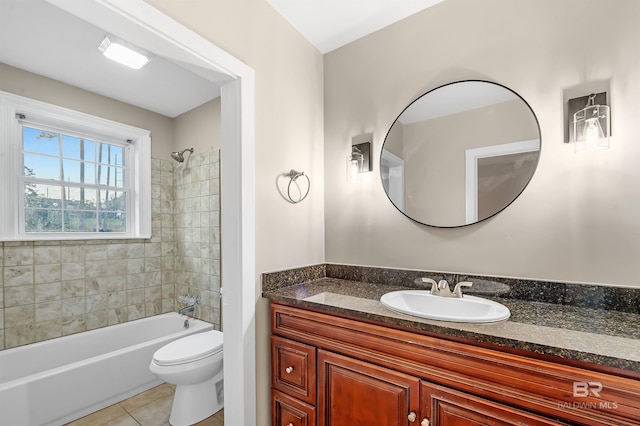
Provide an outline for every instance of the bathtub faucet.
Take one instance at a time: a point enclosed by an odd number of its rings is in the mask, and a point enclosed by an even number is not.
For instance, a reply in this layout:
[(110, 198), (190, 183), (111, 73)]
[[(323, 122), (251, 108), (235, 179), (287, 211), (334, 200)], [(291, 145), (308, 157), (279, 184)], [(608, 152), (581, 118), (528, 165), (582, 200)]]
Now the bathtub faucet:
[(187, 305), (187, 306), (179, 310), (179, 315), (184, 315), (189, 312), (194, 312), (196, 303), (197, 304), (199, 304), (200, 300), (200, 298), (195, 296), (181, 296), (177, 298), (180, 302), (188, 304)]
[(194, 309), (194, 305), (190, 305), (186, 307), (179, 310), (179, 314), (182, 315), (184, 315), (189, 312), (193, 312), (195, 308)]

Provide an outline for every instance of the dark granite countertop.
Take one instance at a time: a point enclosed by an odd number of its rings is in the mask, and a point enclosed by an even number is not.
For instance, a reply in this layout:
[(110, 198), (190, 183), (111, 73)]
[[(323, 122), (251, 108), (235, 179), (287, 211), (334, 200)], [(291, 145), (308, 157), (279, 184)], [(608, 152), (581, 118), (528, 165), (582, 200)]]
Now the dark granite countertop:
[(275, 288), (263, 288), (263, 297), (290, 304), (353, 317), (454, 338), (460, 338), (472, 341), (528, 351), (567, 359), (587, 362), (636, 372), (640, 372), (640, 314), (613, 310), (607, 310), (492, 296), (480, 296), (500, 302), (511, 310), (511, 317), (505, 321), (494, 323), (478, 324), (447, 322), (424, 319), (394, 312), (384, 307), (379, 300), (382, 295), (391, 291), (416, 288), (397, 284), (386, 284), (331, 278), (317, 278), (298, 284)]

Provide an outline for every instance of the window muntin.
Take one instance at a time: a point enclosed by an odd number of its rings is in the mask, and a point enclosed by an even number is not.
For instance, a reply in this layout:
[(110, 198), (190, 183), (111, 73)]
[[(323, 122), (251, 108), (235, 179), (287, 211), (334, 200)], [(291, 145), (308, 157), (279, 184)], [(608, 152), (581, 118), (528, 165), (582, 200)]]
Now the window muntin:
[(88, 136), (78, 136), (50, 130), (45, 126), (40, 126), (29, 123), (22, 126), (24, 198), (23, 210), (24, 224), (24, 232), (127, 232), (127, 203), (126, 156), (128, 151), (125, 146), (93, 139)]
[(149, 238), (151, 234), (151, 139), (149, 131), (38, 101), (0, 91), (0, 127), (0, 182), (6, 182), (3, 192), (4, 203), (0, 203), (0, 241), (137, 238)]

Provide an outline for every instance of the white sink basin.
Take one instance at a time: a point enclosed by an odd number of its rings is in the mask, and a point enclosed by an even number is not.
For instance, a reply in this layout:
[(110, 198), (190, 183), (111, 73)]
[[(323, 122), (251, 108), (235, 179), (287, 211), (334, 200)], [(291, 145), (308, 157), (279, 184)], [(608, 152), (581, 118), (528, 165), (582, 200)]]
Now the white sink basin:
[(432, 295), (428, 290), (402, 290), (384, 294), (379, 301), (386, 307), (395, 311), (410, 315), (429, 319), (454, 322), (477, 323), (494, 322), (507, 319), (510, 315), (509, 309), (500, 303), (477, 297), (465, 295), (461, 298)]

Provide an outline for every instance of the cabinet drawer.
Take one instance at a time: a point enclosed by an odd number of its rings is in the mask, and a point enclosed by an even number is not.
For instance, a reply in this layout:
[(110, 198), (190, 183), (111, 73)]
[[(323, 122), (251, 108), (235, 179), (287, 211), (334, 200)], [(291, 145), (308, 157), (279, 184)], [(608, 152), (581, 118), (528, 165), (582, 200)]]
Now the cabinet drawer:
[(316, 348), (312, 346), (293, 341), (276, 336), (271, 336), (272, 382), (274, 388), (308, 403), (315, 405), (316, 399)]
[(272, 426), (316, 426), (316, 415), (314, 407), (273, 389), (272, 390)]

